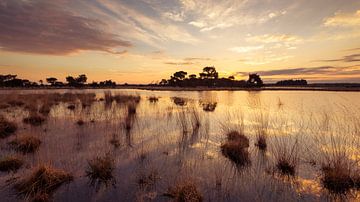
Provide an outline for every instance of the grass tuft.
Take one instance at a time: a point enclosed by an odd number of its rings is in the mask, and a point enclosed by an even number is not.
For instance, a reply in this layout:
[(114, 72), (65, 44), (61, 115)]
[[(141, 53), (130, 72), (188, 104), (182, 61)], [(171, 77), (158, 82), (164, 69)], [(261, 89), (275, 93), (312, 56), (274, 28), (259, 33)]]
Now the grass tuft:
[(115, 179), (113, 175), (114, 165), (114, 161), (110, 156), (107, 156), (103, 157), (96, 157), (95, 159), (88, 161), (88, 167), (86, 171), (86, 175), (90, 180), (90, 184), (93, 185), (100, 187), (104, 183), (107, 187), (111, 182), (114, 186), (115, 184)]
[(255, 146), (259, 148), (259, 149), (263, 151), (267, 149), (267, 145), (266, 136), (262, 135), (257, 137), (257, 142), (256, 140)]
[(27, 124), (34, 126), (38, 126), (42, 125), (45, 121), (45, 118), (43, 116), (37, 115), (30, 115), (30, 116), (23, 119), (23, 121), (26, 125)]
[(249, 147), (249, 140), (246, 136), (242, 134), (237, 131), (232, 131), (230, 132), (226, 135), (229, 142), (232, 141), (236, 142), (240, 148), (245, 148)]
[(0, 160), (0, 171), (3, 172), (8, 172), (12, 171), (14, 172), (21, 168), (21, 167), (23, 164), (24, 163), (22, 159), (18, 157), (14, 156), (8, 156), (1, 159)]
[(60, 170), (47, 166), (42, 166), (37, 169), (29, 176), (21, 180), (14, 185), (15, 190), (16, 190), (18, 195), (23, 196), (27, 199), (29, 197), (35, 201), (47, 201), (50, 195), (63, 184), (71, 182), (73, 179), (72, 175), (64, 171)]
[(351, 169), (349, 169), (342, 161), (338, 161), (335, 163), (330, 164), (326, 165), (323, 165), (321, 169), (322, 173), (321, 180), (322, 185), (328, 190), (332, 193), (339, 194), (344, 194), (350, 191), (350, 189), (355, 187), (356, 185), (351, 176)]
[(17, 125), (15, 123), (7, 121), (5, 118), (0, 117), (0, 138), (5, 138), (11, 135), (16, 132), (17, 128)]
[(251, 163), (250, 156), (248, 150), (241, 146), (242, 145), (238, 143), (240, 142), (233, 141), (229, 141), (221, 145), (221, 150), (223, 155), (232, 161), (237, 165), (239, 166), (243, 166), (247, 165)]
[(150, 96), (148, 99), (150, 103), (155, 103), (159, 101), (159, 98), (154, 96)]
[(170, 187), (165, 195), (175, 199), (175, 201), (184, 202), (199, 202), (203, 201), (203, 197), (202, 195), (195, 184), (196, 183), (194, 183), (190, 181), (186, 181), (188, 182), (179, 183), (173, 187)]
[(281, 173), (282, 174), (286, 175), (293, 176), (295, 175), (295, 171), (296, 165), (295, 163), (290, 161), (286, 158), (280, 158), (277, 162), (276, 167)]
[(35, 137), (31, 136), (23, 136), (25, 137), (18, 138), (8, 143), (13, 149), (19, 152), (26, 153), (33, 153), (38, 150), (39, 146), (40, 148), (41, 140)]

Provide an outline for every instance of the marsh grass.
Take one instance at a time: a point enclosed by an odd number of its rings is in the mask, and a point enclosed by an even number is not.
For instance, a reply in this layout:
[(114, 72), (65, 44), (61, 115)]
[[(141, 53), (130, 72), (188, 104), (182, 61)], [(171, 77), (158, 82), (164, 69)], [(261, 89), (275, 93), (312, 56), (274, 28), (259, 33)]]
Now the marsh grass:
[(158, 180), (161, 179), (159, 174), (157, 170), (151, 170), (147, 172), (145, 171), (141, 172), (138, 174), (136, 182), (138, 186), (142, 189), (146, 189), (151, 187), (155, 185)]
[(23, 122), (26, 124), (28, 124), (32, 126), (38, 126), (42, 125), (45, 121), (46, 119), (42, 116), (38, 114), (33, 114), (23, 119)]
[[(323, 114), (321, 118), (313, 121), (317, 123), (317, 128), (315, 129), (319, 135), (314, 139), (313, 144), (319, 145), (320, 149), (318, 152), (312, 150), (315, 146), (311, 145), (309, 151), (313, 153), (313, 155), (316, 159), (317, 163), (320, 167), (320, 180), (323, 187), (333, 194), (338, 195), (344, 195), (348, 193), (353, 189), (358, 188), (360, 176), (359, 171), (360, 171), (359, 167), (360, 163), (359, 158), (354, 158), (358, 154), (356, 148), (359, 148), (359, 119), (354, 116), (345, 116), (352, 113), (346, 112), (343, 117), (332, 117), (327, 114)], [(345, 123), (346, 125), (341, 125)]]
[(39, 149), (41, 142), (42, 141), (38, 138), (31, 136), (24, 136), (22, 137), (16, 138), (15, 140), (11, 141), (8, 143), (11, 147), (13, 149), (16, 151), (24, 153), (24, 154), (29, 153), (33, 153)]
[(259, 150), (264, 151), (267, 149), (267, 144), (269, 124), (269, 119), (268, 114), (260, 110), (259, 112), (255, 113), (255, 131), (256, 137), (255, 146), (259, 148)]
[(193, 181), (187, 180), (188, 181), (179, 182), (174, 186), (168, 188), (168, 190), (164, 195), (172, 198), (176, 201), (181, 202), (199, 202), (203, 201), (203, 196), (201, 192), (199, 190), (197, 186)]
[(97, 157), (94, 159), (88, 161), (88, 167), (86, 171), (86, 176), (89, 178), (91, 186), (95, 186), (97, 190), (101, 187), (102, 184), (105, 184), (107, 186), (111, 184), (115, 187), (116, 181), (113, 175), (113, 172), (115, 168), (115, 163), (113, 158), (108, 155), (107, 155), (103, 157)]
[(65, 171), (56, 169), (49, 166), (41, 166), (35, 170), (31, 175), (20, 180), (14, 184), (14, 188), (19, 196), (23, 196), (26, 199), (30, 199), (34, 201), (41, 200), (39, 199), (44, 199), (48, 200), (50, 195), (58, 189), (62, 184), (69, 183), (73, 180), (73, 176)]
[(149, 102), (152, 103), (157, 103), (159, 101), (159, 97), (153, 96), (149, 96), (151, 97), (148, 97)]
[(11, 122), (7, 120), (3, 117), (0, 116), (0, 138), (5, 138), (15, 133), (17, 129), (17, 125), (13, 122)]
[(14, 172), (21, 168), (24, 163), (23, 159), (17, 156), (8, 156), (0, 158), (0, 171), (5, 172)]
[(187, 100), (183, 98), (177, 97), (172, 97), (172, 99), (175, 105), (180, 106), (182, 107), (187, 105)]
[(242, 167), (243, 166), (250, 165), (251, 163), (250, 155), (248, 150), (249, 144), (249, 140), (246, 136), (242, 134), (237, 131), (232, 131), (227, 134), (226, 133), (227, 138), (226, 142), (221, 145), (221, 151), (224, 156), (229, 159), (233, 162), (238, 166)]

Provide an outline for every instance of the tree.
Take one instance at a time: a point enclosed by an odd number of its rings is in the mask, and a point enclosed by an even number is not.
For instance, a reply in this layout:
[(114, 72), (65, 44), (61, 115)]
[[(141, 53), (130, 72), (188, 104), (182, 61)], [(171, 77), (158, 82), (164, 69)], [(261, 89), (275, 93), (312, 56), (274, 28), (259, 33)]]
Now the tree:
[(54, 85), (57, 81), (59, 79), (52, 77), (48, 78), (46, 78), (47, 83), (48, 83), (52, 85)]
[(179, 72), (175, 72), (173, 76), (174, 78), (178, 80), (182, 80), (186, 77), (187, 73), (188, 72), (181, 71), (177, 71)]
[(84, 74), (80, 75), (76, 78), (77, 83), (82, 85), (86, 83), (87, 79), (86, 75)]
[(160, 85), (167, 85), (168, 83), (169, 82), (165, 79), (162, 79), (159, 84)]
[(231, 80), (235, 80), (235, 77), (233, 76), (229, 76), (228, 79)]
[(189, 75), (189, 78), (192, 79), (196, 79), (196, 74), (193, 74)]
[(216, 67), (205, 67), (204, 69), (203, 67), (203, 71), (204, 72), (200, 73), (200, 78), (205, 79), (218, 79), (218, 73), (215, 68)]
[(249, 78), (247, 82), (249, 84), (253, 86), (262, 86), (263, 84), (263, 82), (259, 75), (255, 73), (256, 74), (249, 74)]
[(67, 78), (66, 76), (66, 81), (67, 81), (69, 86), (75, 86), (77, 82), (76, 83), (76, 79), (73, 78), (75, 77), (69, 76)]

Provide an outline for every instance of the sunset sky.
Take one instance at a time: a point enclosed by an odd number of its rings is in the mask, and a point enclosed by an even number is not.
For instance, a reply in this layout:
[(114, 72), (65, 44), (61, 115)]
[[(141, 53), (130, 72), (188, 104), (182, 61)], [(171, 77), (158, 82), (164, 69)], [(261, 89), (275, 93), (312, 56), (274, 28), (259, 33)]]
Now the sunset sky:
[(206, 66), (215, 66), (221, 77), (235, 75), (237, 79), (245, 79), (249, 72), (257, 72), (267, 81), (291, 78), (303, 78), (313, 82), (360, 82), (360, 0), (175, 0), (0, 0), (0, 74), (16, 74), (20, 77), (36, 81), (52, 76), (62, 80), (68, 75), (87, 74), (89, 82), (111, 79), (119, 83), (146, 83), (155, 82), (168, 77), (175, 71), (183, 70), (189, 73), (198, 73)]

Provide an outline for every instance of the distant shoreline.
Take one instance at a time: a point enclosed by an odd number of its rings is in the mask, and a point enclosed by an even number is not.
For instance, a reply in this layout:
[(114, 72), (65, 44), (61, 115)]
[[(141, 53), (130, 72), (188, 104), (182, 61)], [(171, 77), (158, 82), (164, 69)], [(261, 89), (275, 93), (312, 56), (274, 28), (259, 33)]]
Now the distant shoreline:
[(323, 86), (303, 86), (299, 87), (293, 86), (268, 86), (256, 88), (236, 87), (182, 87), (160, 86), (153, 86), (131, 85), (126, 86), (122, 84), (121, 86), (111, 87), (108, 88), (104, 87), (95, 88), (91, 87), (73, 88), (75, 87), (53, 87), (49, 86), (33, 88), (0, 88), (0, 91), (5, 90), (52, 90), (71, 89), (77, 90), (100, 89), (131, 89), (153, 91), (327, 91), (350, 92), (360, 92), (360, 87)]

